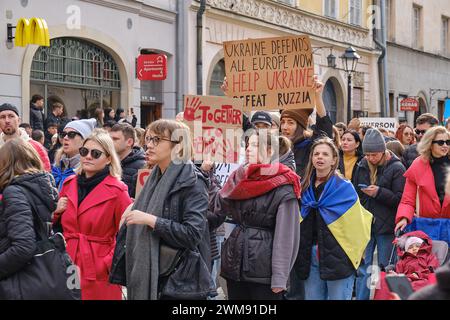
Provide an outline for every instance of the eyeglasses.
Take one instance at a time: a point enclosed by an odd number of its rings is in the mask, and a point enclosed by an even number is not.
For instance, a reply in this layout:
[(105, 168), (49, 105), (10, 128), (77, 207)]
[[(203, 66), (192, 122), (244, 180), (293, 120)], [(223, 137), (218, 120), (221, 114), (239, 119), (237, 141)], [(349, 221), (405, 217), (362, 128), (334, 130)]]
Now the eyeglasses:
[(450, 140), (433, 140), (432, 143), (434, 144), (438, 144), (439, 146), (443, 146), (445, 144), (448, 146), (450, 146)]
[(177, 141), (173, 141), (169, 139), (165, 138), (162, 138), (158, 136), (146, 136), (145, 139), (145, 143), (147, 144), (151, 142), (155, 147), (158, 146), (161, 141), (162, 140), (171, 142), (177, 144), (181, 142)]
[(90, 150), (85, 147), (81, 147), (80, 149), (79, 147), (79, 152), (82, 157), (86, 157), (90, 152), (92, 158), (95, 159), (99, 159), (103, 153), (102, 151), (96, 149), (92, 149)]
[(415, 133), (418, 135), (424, 135), (426, 132), (426, 130), (421, 130), (415, 129)]
[(403, 135), (408, 136), (413, 136), (413, 133), (405, 132), (404, 131)]
[(59, 134), (59, 136), (61, 139), (65, 138), (66, 134), (69, 139), (74, 139), (78, 134), (81, 138), (83, 136), (80, 133), (73, 131), (70, 132), (63, 132)]

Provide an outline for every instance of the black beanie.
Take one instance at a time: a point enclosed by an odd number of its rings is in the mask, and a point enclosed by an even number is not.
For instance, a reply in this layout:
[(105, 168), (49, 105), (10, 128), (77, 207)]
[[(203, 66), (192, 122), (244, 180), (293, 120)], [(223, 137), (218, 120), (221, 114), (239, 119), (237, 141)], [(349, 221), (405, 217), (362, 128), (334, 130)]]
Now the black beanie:
[(0, 112), (10, 110), (8, 111), (12, 111), (18, 115), (16, 116), (19, 116), (19, 112), (17, 108), (15, 106), (8, 103), (3, 103), (5, 104), (0, 105)]

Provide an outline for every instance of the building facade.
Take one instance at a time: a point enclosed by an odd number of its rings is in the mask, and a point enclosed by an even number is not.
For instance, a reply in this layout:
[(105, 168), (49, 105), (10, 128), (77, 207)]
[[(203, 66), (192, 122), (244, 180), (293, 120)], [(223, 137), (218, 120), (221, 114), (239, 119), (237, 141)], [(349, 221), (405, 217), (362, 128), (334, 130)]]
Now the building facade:
[[(431, 112), (443, 121), (444, 107), (444, 102), (450, 95), (450, 39), (449, 35), (450, 5), (449, 0), (436, 0), (432, 1), (418, 0), (387, 0), (386, 13), (387, 18), (388, 44), (389, 92), (391, 115), (407, 120), (411, 125), (420, 113)], [(414, 97), (419, 100), (420, 108), (419, 112), (399, 110), (400, 101), (406, 97)]]
[[(176, 109), (176, 63), (177, 1), (149, 0), (59, 0), (6, 0), (0, 2), (0, 14), (3, 27), (0, 32), (2, 38), (7, 39), (7, 22), (15, 26), (19, 18), (39, 17), (46, 20), (50, 35), (50, 47), (39, 47), (35, 44), (24, 47), (16, 47), (4, 41), (0, 47), (0, 103), (7, 102), (18, 105), (24, 123), (29, 121), (29, 102), (32, 95), (39, 94), (46, 98), (48, 111), (53, 101), (61, 101), (65, 106), (69, 117), (75, 116), (80, 110), (92, 110), (96, 107), (107, 107), (128, 109), (132, 107), (140, 123), (145, 124), (158, 117), (174, 117)], [(167, 54), (168, 59), (168, 76), (166, 80), (149, 83), (136, 79), (136, 59), (140, 54), (150, 52)]]
[[(376, 49), (373, 41), (371, 28), (366, 24), (369, 20), (368, 11), (371, 1), (366, 0), (356, 1), (358, 5), (355, 12), (354, 1), (333, 1), (301, 0), (297, 1), (283, 0), (278, 1), (258, 0), (206, 0), (205, 10), (201, 17), (203, 26), (201, 37), (201, 59), (196, 58), (195, 41), (189, 41), (186, 60), (187, 92), (195, 93), (197, 89), (197, 75), (196, 62), (200, 61), (202, 65), (202, 94), (211, 95), (221, 95), (220, 85), (224, 76), (223, 41), (305, 34), (309, 35), (312, 42), (315, 61), (315, 72), (325, 84), (325, 104), (334, 121), (345, 121), (347, 117), (347, 77), (339, 58), (348, 46), (353, 46), (361, 56), (356, 73), (353, 78), (352, 103), (353, 115), (377, 116), (380, 112), (380, 103), (377, 63), (380, 52)], [(201, 1), (191, 1), (188, 10), (187, 26), (190, 33), (189, 39), (196, 39), (195, 28)], [(336, 58), (336, 67), (328, 67), (327, 58), (332, 53)]]

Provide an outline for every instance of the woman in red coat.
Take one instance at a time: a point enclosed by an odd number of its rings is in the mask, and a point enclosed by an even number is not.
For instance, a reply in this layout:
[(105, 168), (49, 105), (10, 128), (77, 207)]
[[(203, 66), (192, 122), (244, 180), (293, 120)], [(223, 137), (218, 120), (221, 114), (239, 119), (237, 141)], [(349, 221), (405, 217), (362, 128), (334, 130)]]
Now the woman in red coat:
[(405, 174), (406, 182), (402, 198), (397, 211), (395, 232), (399, 229), (403, 230), (407, 224), (411, 223), (415, 213), (422, 218), (445, 219), (450, 219), (450, 197), (445, 194), (445, 183), (448, 169), (450, 166), (449, 149), (450, 143), (450, 133), (443, 127), (439, 126), (429, 129), (426, 133), (418, 146), (418, 150), (420, 155), (412, 164)]
[(55, 224), (60, 222), (67, 242), (67, 250), (76, 265), (80, 268), (82, 300), (120, 300), (122, 295), (120, 286), (107, 283), (115, 246), (115, 237), (118, 231), (122, 214), (132, 202), (128, 194), (126, 185), (120, 181), (121, 173), (120, 163), (114, 148), (113, 142), (107, 133), (102, 130), (95, 130), (93, 134), (85, 140), (80, 150), (81, 160), (81, 165), (76, 175), (66, 179), (63, 185), (54, 219)]

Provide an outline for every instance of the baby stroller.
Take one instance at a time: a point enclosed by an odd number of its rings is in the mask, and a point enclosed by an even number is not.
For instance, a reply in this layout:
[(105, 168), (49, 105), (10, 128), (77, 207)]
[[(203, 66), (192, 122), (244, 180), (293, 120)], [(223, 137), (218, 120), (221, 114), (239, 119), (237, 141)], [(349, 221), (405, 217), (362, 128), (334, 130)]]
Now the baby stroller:
[[(402, 233), (398, 232), (394, 241), (394, 245), (390, 256), (389, 265), (385, 267), (381, 266), (379, 276), (378, 282), (376, 287), (374, 296), (373, 300), (388, 300), (392, 297), (389, 289), (385, 280), (387, 272), (391, 271), (395, 271), (395, 266), (399, 257), (395, 253), (395, 252), (399, 253), (398, 240)], [(447, 242), (443, 241), (436, 240), (432, 240), (432, 252), (438, 260), (441, 266), (447, 261), (448, 257), (448, 250), (449, 250)], [(429, 284), (432, 284), (436, 282), (435, 274), (431, 273), (428, 278)], [(403, 235), (406, 236), (414, 234), (414, 232), (410, 232)]]

